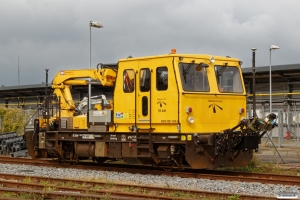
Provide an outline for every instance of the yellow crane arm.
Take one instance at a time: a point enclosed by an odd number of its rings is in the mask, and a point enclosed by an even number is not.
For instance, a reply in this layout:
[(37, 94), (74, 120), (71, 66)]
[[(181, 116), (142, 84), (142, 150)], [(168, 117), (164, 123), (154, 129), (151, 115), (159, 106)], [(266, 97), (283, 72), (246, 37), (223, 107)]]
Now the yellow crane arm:
[[(53, 80), (52, 84), (52, 88), (59, 85), (68, 83), (66, 81), (85, 78), (90, 78), (94, 80), (99, 80), (103, 86), (113, 86), (115, 82), (116, 76), (116, 70), (115, 70), (111, 68), (103, 68), (99, 69), (85, 69), (71, 70), (67, 70), (59, 71)], [(77, 83), (80, 84), (80, 82)]]
[(89, 84), (87, 78), (88, 78), (94, 81), (98, 81), (103, 86), (110, 87), (114, 86), (116, 79), (116, 69), (108, 68), (102, 68), (98, 69), (87, 69), (69, 70), (65, 70), (59, 71), (55, 77), (52, 82), (52, 87), (57, 97), (60, 97), (61, 105), (61, 110), (68, 110), (69, 115), (73, 115), (76, 108), (70, 91), (71, 85), (85, 85)]

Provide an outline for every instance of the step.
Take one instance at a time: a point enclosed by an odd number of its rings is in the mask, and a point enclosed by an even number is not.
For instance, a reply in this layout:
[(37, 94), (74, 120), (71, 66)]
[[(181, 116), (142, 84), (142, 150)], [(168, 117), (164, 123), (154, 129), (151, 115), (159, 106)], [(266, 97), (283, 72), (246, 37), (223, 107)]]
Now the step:
[(150, 155), (148, 154), (146, 155), (137, 155), (138, 158), (150, 158)]
[(149, 145), (137, 145), (136, 147), (139, 149), (149, 149), (150, 148)]

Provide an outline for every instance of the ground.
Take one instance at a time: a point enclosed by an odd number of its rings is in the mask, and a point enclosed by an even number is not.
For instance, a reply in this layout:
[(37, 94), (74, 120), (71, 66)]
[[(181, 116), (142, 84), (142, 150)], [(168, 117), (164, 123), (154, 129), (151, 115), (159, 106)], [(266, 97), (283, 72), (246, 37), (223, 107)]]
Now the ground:
[(258, 152), (254, 154), (260, 160), (264, 162), (268, 162), (276, 164), (280, 164), (282, 166), (291, 167), (295, 167), (300, 169), (300, 144), (298, 140), (294, 139), (288, 139), (284, 138), (280, 143), (280, 148), (277, 138), (273, 138), (271, 143), (270, 138), (264, 138), (261, 143), (259, 147), (259, 151)]

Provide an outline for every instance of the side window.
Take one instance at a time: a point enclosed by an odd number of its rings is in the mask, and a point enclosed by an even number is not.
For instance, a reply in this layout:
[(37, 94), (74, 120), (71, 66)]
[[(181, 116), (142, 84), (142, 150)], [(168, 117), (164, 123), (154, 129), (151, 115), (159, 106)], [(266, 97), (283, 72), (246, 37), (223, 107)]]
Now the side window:
[(140, 91), (142, 92), (146, 92), (150, 91), (150, 70), (147, 68), (143, 69), (141, 69), (140, 72)]
[(161, 91), (162, 90), (167, 90), (168, 88), (168, 68), (166, 67), (158, 67), (156, 70), (156, 86), (157, 90)]
[(132, 93), (134, 90), (134, 85), (135, 81), (134, 79), (135, 77), (134, 70), (130, 69), (128, 69), (123, 71), (123, 91), (126, 93)]

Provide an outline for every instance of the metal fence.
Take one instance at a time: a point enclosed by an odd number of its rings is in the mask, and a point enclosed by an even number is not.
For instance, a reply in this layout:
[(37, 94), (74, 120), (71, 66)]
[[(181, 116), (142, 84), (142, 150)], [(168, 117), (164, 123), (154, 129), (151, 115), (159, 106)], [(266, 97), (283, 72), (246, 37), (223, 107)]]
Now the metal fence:
[[(286, 104), (277, 105), (275, 104), (272, 108), (272, 113), (277, 114), (277, 122), (278, 126), (271, 131), (266, 134), (262, 139), (262, 143), (267, 142), (273, 143), (277, 147), (284, 147), (295, 146), (300, 145), (300, 107), (296, 105), (291, 106)], [(270, 109), (268, 105), (264, 105), (260, 104), (261, 105), (256, 105), (256, 114), (258, 118), (263, 118), (270, 114)], [(247, 105), (248, 110), (247, 114), (247, 118), (253, 117), (253, 106), (250, 104)]]
[(26, 124), (25, 129), (28, 130), (33, 130), (34, 128), (34, 119), (37, 119), (38, 117), (38, 112), (40, 109), (36, 110), (24, 110), (24, 114), (25, 112), (29, 117), (28, 122)]

